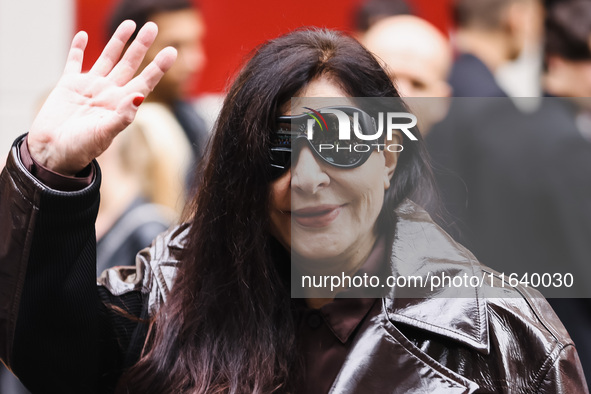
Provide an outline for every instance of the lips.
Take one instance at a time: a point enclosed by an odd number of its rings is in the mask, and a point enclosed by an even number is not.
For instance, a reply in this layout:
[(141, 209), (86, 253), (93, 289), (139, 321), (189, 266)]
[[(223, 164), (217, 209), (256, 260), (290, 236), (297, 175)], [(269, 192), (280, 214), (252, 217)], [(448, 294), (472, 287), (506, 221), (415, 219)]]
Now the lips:
[(319, 205), (321, 206), (308, 207), (292, 211), (292, 218), (300, 225), (306, 227), (319, 228), (327, 226), (335, 220), (340, 213), (342, 206), (338, 205)]

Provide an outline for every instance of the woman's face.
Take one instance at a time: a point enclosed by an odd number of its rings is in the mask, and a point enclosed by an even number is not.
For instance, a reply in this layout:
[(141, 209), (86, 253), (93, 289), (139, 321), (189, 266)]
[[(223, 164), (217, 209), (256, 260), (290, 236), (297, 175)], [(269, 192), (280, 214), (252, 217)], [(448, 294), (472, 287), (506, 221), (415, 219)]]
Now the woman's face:
[[(316, 273), (356, 270), (367, 258), (377, 237), (375, 224), (384, 200), (384, 192), (390, 185), (390, 179), (396, 166), (397, 154), (385, 151), (378, 152), (374, 150), (369, 159), (361, 166), (351, 169), (343, 169), (332, 166), (318, 159), (308, 147), (303, 147), (298, 156), (292, 158), (292, 168), (271, 184), (270, 213), (272, 234), (305, 266), (300, 267), (307, 272)], [(340, 87), (325, 76), (311, 82), (298, 96), (304, 97), (347, 97)], [(390, 143), (401, 143), (402, 138), (395, 134), (395, 140)], [(322, 265), (314, 264), (323, 261)]]

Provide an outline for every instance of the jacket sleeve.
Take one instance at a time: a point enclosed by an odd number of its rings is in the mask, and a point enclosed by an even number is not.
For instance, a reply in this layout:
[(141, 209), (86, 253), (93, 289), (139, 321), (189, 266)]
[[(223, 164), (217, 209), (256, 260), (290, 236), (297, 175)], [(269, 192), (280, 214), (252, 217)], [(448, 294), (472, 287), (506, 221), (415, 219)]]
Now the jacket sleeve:
[(584, 373), (576, 350), (574, 346), (571, 344), (562, 348), (557, 358), (553, 360), (553, 363), (541, 383), (538, 393), (544, 394), (571, 393), (587, 393), (589, 392)]
[[(547, 356), (540, 360), (539, 369), (535, 367), (529, 375), (533, 380), (531, 386), (532, 392), (543, 394), (559, 394), (578, 393), (585, 394), (589, 393), (584, 371), (575, 345), (568, 332), (546, 299), (542, 297), (540, 293), (531, 288), (519, 286), (519, 292), (526, 297), (528, 306), (519, 310), (524, 311), (530, 308), (535, 318), (541, 324), (539, 334), (531, 337), (543, 338), (538, 335), (541, 334), (547, 338), (545, 341), (538, 341), (539, 344), (546, 343), (542, 348)], [(536, 345), (523, 348), (522, 357), (527, 365)], [(524, 331), (513, 328), (513, 333), (523, 333)], [(532, 335), (535, 330), (531, 330)]]
[(94, 224), (99, 204), (100, 171), (95, 161), (95, 178), (89, 186), (77, 192), (63, 192), (51, 189), (32, 176), (22, 164), (19, 147), (22, 137), (14, 143), (5, 167), (0, 176), (0, 358), (32, 392), (92, 393), (101, 391), (99, 381), (106, 375), (101, 360), (109, 359), (108, 352), (117, 350), (117, 346), (102, 339), (111, 328), (102, 317), (105, 313), (104, 298), (96, 284), (96, 240)]

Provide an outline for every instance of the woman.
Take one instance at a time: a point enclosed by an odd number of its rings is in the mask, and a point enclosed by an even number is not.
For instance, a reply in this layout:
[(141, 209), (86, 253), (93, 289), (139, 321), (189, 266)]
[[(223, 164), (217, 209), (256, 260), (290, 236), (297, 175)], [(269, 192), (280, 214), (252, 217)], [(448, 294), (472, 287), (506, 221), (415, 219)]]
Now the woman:
[[(0, 222), (7, 237), (2, 237), (2, 304), (1, 327), (4, 336), (0, 356), (32, 390), (70, 392), (130, 392), (134, 393), (371, 392), (583, 392), (587, 390), (573, 343), (543, 299), (520, 296), (527, 290), (501, 289), (489, 300), (474, 290), (469, 297), (452, 298), (453, 289), (441, 289), (439, 297), (405, 298), (388, 294), (380, 298), (332, 299), (336, 294), (308, 294), (305, 300), (290, 299), (289, 259), (292, 252), (298, 273), (323, 274), (329, 264), (346, 274), (377, 273), (385, 267), (392, 273), (426, 269), (435, 272), (486, 272), (467, 251), (449, 239), (420, 208), (407, 200), (429, 176), (421, 144), (400, 131), (379, 143), (404, 145), (402, 152), (375, 149), (346, 159), (323, 154), (314, 139), (283, 139), (282, 121), (297, 124), (302, 116), (289, 108), (291, 96), (336, 97), (355, 104), (353, 97), (395, 97), (399, 95), (372, 55), (353, 40), (329, 31), (299, 31), (270, 42), (258, 49), (231, 87), (221, 113), (199, 191), (186, 224), (155, 240), (151, 249), (140, 253), (136, 266), (105, 271), (94, 288), (94, 219), (98, 197), (99, 169), (92, 161), (132, 119), (138, 105), (174, 60), (173, 50), (165, 49), (138, 77), (130, 79), (156, 32), (153, 24), (146, 24), (119, 63), (119, 53), (135, 26), (124, 22), (88, 75), (78, 74), (86, 36), (75, 36), (64, 76), (31, 129), (26, 141), (17, 141), (1, 179)], [(49, 189), (44, 167), (64, 175), (88, 178), (76, 191), (66, 193)], [(393, 229), (396, 233), (380, 232), (380, 228)]]

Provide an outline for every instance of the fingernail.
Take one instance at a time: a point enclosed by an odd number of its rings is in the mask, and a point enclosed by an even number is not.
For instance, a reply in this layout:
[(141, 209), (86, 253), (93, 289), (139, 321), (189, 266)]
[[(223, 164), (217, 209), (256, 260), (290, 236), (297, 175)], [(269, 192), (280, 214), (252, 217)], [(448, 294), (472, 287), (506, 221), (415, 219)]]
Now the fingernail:
[(137, 107), (139, 107), (143, 102), (145, 98), (146, 97), (140, 96), (133, 98), (133, 105)]

